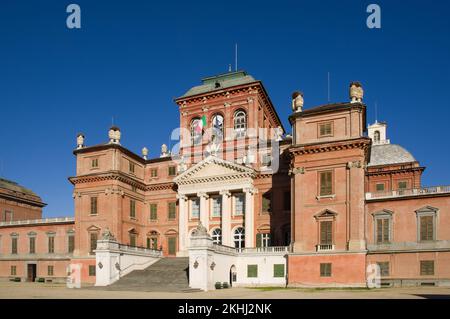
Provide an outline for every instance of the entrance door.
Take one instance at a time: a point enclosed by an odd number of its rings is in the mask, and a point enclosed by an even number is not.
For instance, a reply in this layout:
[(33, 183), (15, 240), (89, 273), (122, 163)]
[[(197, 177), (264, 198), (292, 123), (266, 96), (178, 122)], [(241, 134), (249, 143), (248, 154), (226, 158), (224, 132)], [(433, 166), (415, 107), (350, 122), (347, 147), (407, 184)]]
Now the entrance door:
[(37, 265), (35, 264), (28, 264), (27, 267), (27, 281), (32, 282), (34, 282), (36, 278), (36, 274)]
[(176, 255), (176, 237), (168, 237), (168, 254), (171, 255)]

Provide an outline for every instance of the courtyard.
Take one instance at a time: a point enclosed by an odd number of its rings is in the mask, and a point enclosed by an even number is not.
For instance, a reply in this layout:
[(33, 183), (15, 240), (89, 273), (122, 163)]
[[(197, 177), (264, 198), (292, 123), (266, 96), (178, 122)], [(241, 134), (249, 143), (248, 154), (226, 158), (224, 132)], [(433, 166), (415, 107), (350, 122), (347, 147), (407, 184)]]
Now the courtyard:
[(225, 289), (206, 292), (151, 292), (129, 291), (113, 291), (90, 287), (78, 289), (69, 289), (63, 284), (35, 283), (22, 282), (18, 283), (14, 282), (0, 282), (0, 299), (167, 299), (286, 299), (450, 299), (450, 288), (438, 287), (387, 288), (367, 290), (369, 289), (319, 289), (283, 288), (239, 288)]

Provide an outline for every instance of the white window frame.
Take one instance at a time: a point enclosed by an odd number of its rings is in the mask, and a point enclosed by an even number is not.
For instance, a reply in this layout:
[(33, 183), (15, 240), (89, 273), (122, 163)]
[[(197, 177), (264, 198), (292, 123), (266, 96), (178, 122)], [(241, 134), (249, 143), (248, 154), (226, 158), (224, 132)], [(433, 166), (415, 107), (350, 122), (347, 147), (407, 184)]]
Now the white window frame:
[[(240, 248), (245, 248), (245, 228), (240, 226), (241, 227), (237, 227), (233, 232), (233, 239), (234, 247), (237, 248), (242, 249)], [(243, 231), (238, 231), (241, 230)]]

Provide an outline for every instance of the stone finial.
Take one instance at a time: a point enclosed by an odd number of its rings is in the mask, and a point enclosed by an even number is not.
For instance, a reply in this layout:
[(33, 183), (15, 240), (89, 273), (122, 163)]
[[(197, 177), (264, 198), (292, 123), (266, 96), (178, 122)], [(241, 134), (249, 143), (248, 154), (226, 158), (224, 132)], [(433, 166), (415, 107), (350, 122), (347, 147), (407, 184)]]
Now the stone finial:
[(104, 232), (102, 234), (102, 240), (110, 240), (114, 241), (115, 239), (115, 238), (109, 229), (110, 228), (106, 228)]
[(148, 149), (145, 147), (143, 147), (142, 150), (142, 156), (146, 161), (147, 159), (148, 153)]
[(77, 149), (80, 149), (84, 147), (85, 145), (84, 146), (85, 137), (83, 133), (78, 133), (77, 138)]
[(193, 237), (202, 236), (207, 236), (209, 235), (207, 230), (206, 227), (205, 228), (200, 220), (196, 228), (193, 230), (192, 235)]
[(360, 82), (351, 82), (350, 85), (350, 95), (351, 103), (362, 103), (363, 98), (364, 94), (364, 91)]
[(302, 110), (304, 103), (304, 96), (302, 92), (297, 91), (292, 94), (292, 108), (293, 112), (302, 112)]
[(284, 133), (282, 128), (281, 126), (277, 126), (279, 127), (275, 128), (274, 133), (274, 137), (275, 141), (282, 141), (283, 139), (283, 133)]
[(120, 146), (120, 142), (121, 134), (120, 129), (116, 126), (112, 126), (109, 130), (108, 134), (109, 138), (109, 143), (114, 144), (119, 144)]
[(166, 144), (162, 144), (161, 149), (161, 153), (160, 157), (167, 157), (169, 155), (168, 150), (168, 148)]

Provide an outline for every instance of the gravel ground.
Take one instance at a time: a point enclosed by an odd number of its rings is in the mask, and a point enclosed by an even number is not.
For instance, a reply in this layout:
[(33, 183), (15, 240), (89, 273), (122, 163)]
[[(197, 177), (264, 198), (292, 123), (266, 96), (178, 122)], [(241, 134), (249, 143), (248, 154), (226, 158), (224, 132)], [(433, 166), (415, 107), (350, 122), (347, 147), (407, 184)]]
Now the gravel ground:
[(20, 298), (29, 299), (33, 298), (40, 299), (77, 299), (81, 298), (94, 299), (162, 299), (166, 298), (175, 299), (209, 299), (213, 298), (224, 299), (254, 299), (258, 298), (267, 299), (327, 299), (331, 298), (344, 299), (418, 299), (428, 298), (441, 299), (450, 299), (450, 288), (431, 287), (405, 288), (388, 288), (372, 290), (358, 289), (300, 289), (290, 288), (286, 289), (270, 288), (263, 289), (259, 288), (240, 288), (226, 289), (207, 292), (172, 293), (164, 292), (109, 291), (96, 288), (67, 289), (65, 285), (59, 284), (27, 283), (0, 282), (0, 299), (11, 299)]

